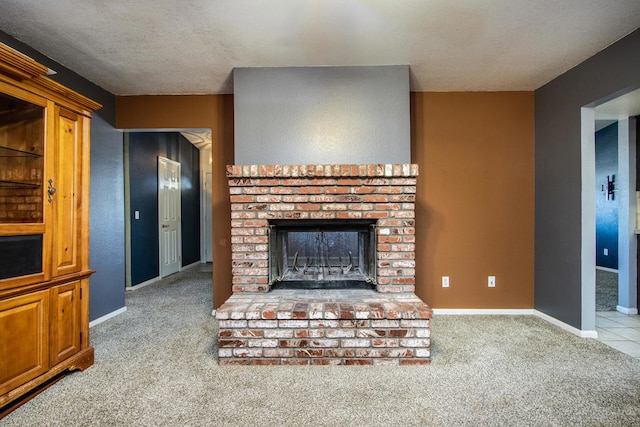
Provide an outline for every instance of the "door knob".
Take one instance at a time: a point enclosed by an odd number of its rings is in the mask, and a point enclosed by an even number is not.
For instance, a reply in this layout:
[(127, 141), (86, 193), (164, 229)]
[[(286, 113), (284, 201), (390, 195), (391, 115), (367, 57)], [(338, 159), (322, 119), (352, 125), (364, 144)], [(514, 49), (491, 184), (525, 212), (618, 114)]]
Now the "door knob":
[(169, 228), (169, 225), (167, 224), (162, 224), (162, 228)]

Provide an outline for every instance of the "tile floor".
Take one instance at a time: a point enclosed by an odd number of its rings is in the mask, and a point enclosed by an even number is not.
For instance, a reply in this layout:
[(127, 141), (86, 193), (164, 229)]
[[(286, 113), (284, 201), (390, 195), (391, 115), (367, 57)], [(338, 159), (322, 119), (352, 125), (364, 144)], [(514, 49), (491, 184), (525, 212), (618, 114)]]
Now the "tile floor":
[(640, 315), (628, 315), (615, 311), (600, 311), (596, 313), (596, 328), (598, 335), (598, 339), (602, 342), (618, 350), (634, 357), (640, 360)]

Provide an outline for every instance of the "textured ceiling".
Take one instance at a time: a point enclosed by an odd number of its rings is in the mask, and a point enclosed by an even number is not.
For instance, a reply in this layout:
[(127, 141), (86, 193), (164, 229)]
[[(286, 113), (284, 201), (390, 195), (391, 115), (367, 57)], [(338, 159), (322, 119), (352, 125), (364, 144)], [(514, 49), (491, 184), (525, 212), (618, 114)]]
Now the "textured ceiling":
[(0, 29), (13, 36), (117, 95), (231, 93), (233, 67), (276, 66), (369, 65), (409, 64), (413, 91), (533, 90), (576, 65), (640, 26), (640, 0), (229, 0), (1, 0), (0, 5)]

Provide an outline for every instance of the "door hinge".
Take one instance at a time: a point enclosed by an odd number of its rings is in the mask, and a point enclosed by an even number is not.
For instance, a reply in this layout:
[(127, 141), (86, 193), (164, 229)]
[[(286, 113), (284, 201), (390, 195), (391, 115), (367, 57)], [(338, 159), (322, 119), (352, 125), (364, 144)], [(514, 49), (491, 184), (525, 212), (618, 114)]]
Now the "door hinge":
[(82, 343), (83, 336), (83, 332), (80, 332), (80, 342)]
[(80, 288), (80, 300), (82, 300), (83, 294), (83, 288)]

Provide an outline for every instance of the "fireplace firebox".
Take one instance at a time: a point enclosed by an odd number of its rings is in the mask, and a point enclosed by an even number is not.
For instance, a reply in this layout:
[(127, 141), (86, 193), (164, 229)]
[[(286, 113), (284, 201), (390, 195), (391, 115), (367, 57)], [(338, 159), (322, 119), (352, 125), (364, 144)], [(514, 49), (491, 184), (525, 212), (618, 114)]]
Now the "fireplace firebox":
[(269, 227), (269, 239), (270, 245), (269, 258), (270, 284), (272, 289), (325, 289), (364, 288), (373, 289), (376, 283), (375, 268), (375, 252), (376, 242), (374, 221), (323, 221), (299, 220), (297, 221), (271, 221)]

